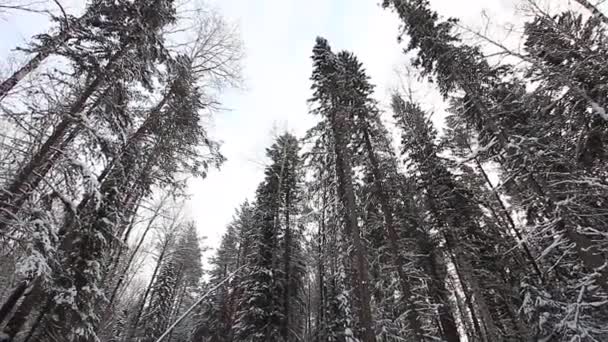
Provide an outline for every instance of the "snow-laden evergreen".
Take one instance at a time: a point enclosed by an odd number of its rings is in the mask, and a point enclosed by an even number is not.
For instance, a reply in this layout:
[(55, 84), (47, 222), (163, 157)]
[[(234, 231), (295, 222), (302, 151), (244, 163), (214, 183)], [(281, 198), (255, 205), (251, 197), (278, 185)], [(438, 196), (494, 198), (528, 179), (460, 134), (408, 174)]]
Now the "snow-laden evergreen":
[[(60, 14), (51, 14), (52, 30), (36, 35), (22, 50), (25, 62), (0, 81), (0, 223), (0, 342), (64, 341), (71, 342), (347, 342), (520, 341), (591, 342), (608, 340), (608, 174), (606, 169), (608, 136), (608, 50), (606, 35), (607, 17), (594, 1), (576, 0), (562, 12), (548, 11), (529, 0), (518, 51), (489, 35), (463, 27), (456, 18), (443, 19), (433, 8), (433, 0), (384, 0), (382, 4), (402, 22), (395, 44), (403, 43), (419, 85), (436, 88), (448, 105), (444, 126), (436, 127), (430, 119), (434, 114), (417, 97), (412, 72), (409, 87), (392, 91), (389, 103), (381, 103), (362, 61), (347, 48), (336, 52), (324, 37), (312, 42), (311, 70), (309, 108), (317, 123), (301, 138), (285, 131), (266, 149), (264, 172), (254, 195), (237, 209), (207, 264), (202, 260), (205, 223), (191, 221), (188, 182), (191, 177), (205, 178), (209, 169), (225, 162), (218, 142), (209, 134), (209, 116), (222, 107), (218, 96), (241, 81), (241, 43), (232, 28), (213, 10), (174, 0), (88, 0), (78, 15), (54, 1)], [(33, 10), (35, 3), (0, 8)]]

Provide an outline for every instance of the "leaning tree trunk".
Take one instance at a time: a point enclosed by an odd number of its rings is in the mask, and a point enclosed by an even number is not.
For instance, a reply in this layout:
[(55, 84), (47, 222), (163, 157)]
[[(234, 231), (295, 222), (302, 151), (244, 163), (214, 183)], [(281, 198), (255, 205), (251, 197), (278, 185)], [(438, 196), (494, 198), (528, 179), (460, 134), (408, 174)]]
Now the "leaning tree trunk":
[[(107, 306), (106, 310), (108, 315), (110, 312), (115, 298), (126, 277), (128, 271), (132, 263), (136, 256), (153, 224), (156, 219), (160, 214), (161, 205), (157, 209), (149, 220), (139, 240), (134, 249), (130, 254), (129, 258), (124, 266), (123, 270), (120, 275), (108, 299)], [(108, 318), (110, 317), (106, 316)]]
[[(65, 252), (69, 258), (62, 263), (67, 267), (75, 271), (74, 279), (62, 279), (67, 284), (73, 284), (78, 290), (90, 285), (90, 280), (86, 279), (85, 270), (89, 268), (87, 260), (102, 260), (109, 246), (113, 244), (111, 240), (114, 235), (109, 227), (108, 220), (120, 225), (124, 210), (120, 195), (127, 192), (126, 189), (132, 188), (135, 171), (133, 161), (133, 155), (141, 143), (166, 102), (167, 94), (151, 112), (149, 116), (139, 129), (129, 140), (117, 158), (119, 162), (114, 161), (106, 167), (99, 179), (103, 181), (100, 187), (100, 192), (106, 195), (99, 206), (90, 196), (86, 196), (77, 207), (77, 215), (87, 221), (83, 226), (82, 222), (68, 221), (64, 226), (63, 230), (66, 234), (59, 249)], [(54, 324), (47, 324), (43, 327), (48, 335), (65, 336), (73, 327), (70, 323), (70, 319), (65, 318)], [(66, 317), (68, 308), (58, 305), (49, 308), (53, 317)], [(93, 236), (97, 236), (94, 231), (104, 235), (111, 241), (105, 241), (106, 246)], [(148, 172), (151, 160), (156, 160), (153, 152), (141, 173)], [(85, 300), (79, 304), (87, 306), (97, 306), (96, 299), (89, 303), (87, 299), (79, 298)], [(74, 255), (73, 251), (80, 251)]]
[(37, 277), (23, 295), (24, 297), (21, 303), (5, 326), (3, 333), (8, 339), (9, 342), (13, 340), (18, 333), (22, 330), (31, 312), (40, 302), (44, 301), (44, 292), (41, 284), (42, 280)]
[(149, 296), (164, 258), (169, 248), (170, 240), (168, 237), (163, 246), (163, 247), (149, 283), (145, 291), (138, 309), (134, 319), (129, 330), (127, 339), (125, 340), (129, 341), (133, 340), (138, 328), (140, 320), (144, 310), (147, 298)]
[(320, 342), (319, 339), (323, 334), (326, 325), (325, 320), (325, 300), (326, 296), (325, 291), (325, 269), (324, 252), (326, 244), (326, 223), (327, 191), (327, 182), (325, 179), (325, 173), (323, 167), (320, 170), (320, 179), (322, 183), (321, 215), (318, 230), (319, 239), (318, 244), (318, 294), (319, 298), (318, 309), (316, 320), (316, 337), (315, 342)]
[[(67, 223), (66, 234), (60, 247), (67, 257), (62, 261), (64, 269), (71, 270), (73, 277), (69, 278), (58, 277), (65, 287), (73, 287), (77, 288), (76, 304), (80, 310), (100, 311), (98, 298), (87, 297), (85, 288), (95, 288), (103, 285), (90, 270), (90, 263), (104, 260), (113, 247), (116, 227), (122, 227), (126, 217), (133, 213), (125, 211), (124, 198), (129, 189), (137, 189), (142, 185), (137, 182), (138, 170), (134, 162), (134, 150), (139, 147), (144, 135), (135, 133), (125, 148), (126, 152), (120, 154), (121, 161), (107, 166), (110, 170), (104, 179), (99, 191), (105, 195), (100, 204), (88, 196), (84, 198), (78, 206), (78, 216), (82, 219), (77, 222)], [(57, 305), (51, 308), (51, 317), (58, 317), (59, 319), (44, 326), (46, 335), (53, 336), (68, 336), (73, 328), (73, 308), (62, 305)], [(149, 172), (150, 160), (157, 160), (153, 150), (139, 174)], [(92, 320), (83, 322), (93, 334), (98, 328), (97, 321)], [(107, 269), (107, 265), (100, 265), (101, 274)]]
[(65, 114), (66, 118), (62, 120), (38, 151), (19, 171), (13, 179), (0, 194), (0, 231), (5, 230), (11, 218), (17, 214), (23, 205), (31, 196), (32, 190), (36, 189), (40, 183), (58, 160), (63, 149), (79, 134), (80, 128), (74, 128), (74, 119), (85, 107), (88, 100), (105, 82), (108, 74), (110, 74), (127, 50), (123, 47), (111, 57), (106, 66), (83, 91), (77, 97)]
[[(545, 187), (540, 184), (536, 178), (534, 172), (530, 171), (526, 165), (517, 165), (517, 172), (527, 176), (524, 182), (544, 205), (544, 211), (546, 216), (549, 220), (553, 219), (557, 221), (556, 228), (558, 232), (563, 233), (566, 238), (574, 245), (574, 250), (584, 266), (590, 272), (594, 272), (598, 275), (595, 280), (597, 285), (601, 287), (604, 291), (608, 292), (608, 267), (604, 267), (607, 261), (601, 248), (587, 235), (579, 231), (576, 224), (567, 222), (567, 217), (563, 214), (558, 213), (556, 203), (559, 202), (551, 192)], [(494, 121), (490, 120), (483, 120), (478, 124), (482, 127), (487, 127), (491, 132), (496, 132), (496, 136), (499, 146), (503, 146), (502, 150), (508, 153), (515, 147), (506, 147), (511, 145), (506, 132), (498, 127)], [(490, 113), (486, 105), (477, 99), (484, 97), (475, 96), (478, 92), (467, 83), (469, 78), (464, 76), (459, 78), (461, 83), (461, 87), (466, 93), (470, 95), (472, 105), (480, 112)], [(511, 167), (506, 167), (507, 172), (513, 169)]]
[(593, 16), (600, 20), (605, 24), (608, 25), (608, 18), (604, 13), (600, 11), (597, 7), (587, 0), (574, 0), (591, 12)]
[[(488, 175), (478, 157), (474, 157), (473, 159), (477, 168), (479, 171), (486, 185), (490, 190), (499, 207), (499, 211), (502, 215), (503, 219), (507, 221), (508, 227), (516, 236), (518, 240), (518, 244), (522, 247), (530, 265), (541, 283), (543, 282), (543, 275), (541, 270), (526, 241), (526, 239), (516, 225), (506, 205), (495, 187), (492, 183)], [(466, 145), (470, 153), (473, 154), (474, 152), (467, 140)], [(495, 211), (493, 208), (492, 210), (493, 214)]]
[(414, 336), (409, 338), (413, 341), (424, 341), (425, 339), (416, 308), (413, 302), (413, 297), (411, 288), (408, 277), (405, 274), (404, 269), (405, 263), (401, 254), (398, 243), (400, 239), (395, 227), (392, 207), (389, 202), (388, 195), (384, 188), (383, 184), (384, 178), (381, 173), (378, 160), (371, 142), (367, 126), (363, 122), (363, 135), (365, 146), (370, 163), (372, 167), (372, 174), (374, 178), (373, 184), (379, 200), (384, 219), (389, 245), (394, 263), (396, 267), (400, 285), (402, 292), (402, 299), (405, 303), (408, 309), (407, 318)]
[(7, 298), (4, 303), (0, 309), (0, 326), (3, 323), (26, 291), (28, 287), (29, 283), (26, 279), (25, 281), (20, 282)]
[(70, 34), (65, 30), (49, 40), (45, 45), (40, 48), (38, 53), (23, 66), (0, 84), (0, 102), (4, 99), (13, 88), (28, 75), (39, 67), (43, 61), (56, 51), (63, 44), (70, 38)]
[(476, 277), (473, 273), (473, 269), (468, 258), (462, 250), (457, 246), (458, 242), (451, 232), (446, 232), (444, 235), (449, 254), (454, 266), (457, 277), (461, 284), (465, 295), (465, 299), (473, 317), (475, 327), (478, 332), (478, 336), (484, 341), (489, 342), (498, 340), (498, 335), (494, 320), (491, 314), (479, 287)]

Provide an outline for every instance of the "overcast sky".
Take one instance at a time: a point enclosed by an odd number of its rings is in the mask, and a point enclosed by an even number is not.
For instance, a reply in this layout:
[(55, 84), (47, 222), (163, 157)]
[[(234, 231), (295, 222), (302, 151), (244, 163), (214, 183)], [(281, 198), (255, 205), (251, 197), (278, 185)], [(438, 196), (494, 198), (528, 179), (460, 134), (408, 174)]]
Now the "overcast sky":
[[(310, 58), (315, 37), (320, 35), (328, 39), (334, 50), (346, 49), (355, 53), (363, 63), (376, 86), (376, 98), (382, 105), (388, 102), (390, 89), (399, 83), (394, 71), (403, 67), (407, 61), (397, 41), (399, 22), (395, 14), (382, 9), (378, 0), (218, 0), (216, 4), (227, 19), (239, 23), (247, 55), (244, 63), (247, 90), (238, 92), (232, 92), (224, 98), (224, 104), (230, 111), (217, 116), (214, 134), (223, 141), (223, 152), (228, 160), (219, 172), (212, 172), (207, 179), (192, 182), (191, 189), (193, 196), (190, 206), (191, 215), (195, 218), (201, 232), (207, 235), (209, 246), (216, 247), (226, 225), (231, 219), (236, 207), (246, 199), (252, 200), (256, 187), (263, 177), (264, 151), (272, 142), (276, 132), (286, 129), (300, 136), (315, 123), (314, 117), (308, 113), (307, 100), (311, 95), (309, 78), (312, 70)], [(512, 0), (431, 0), (432, 5), (443, 14), (460, 17), (466, 23), (478, 26), (481, 10), (487, 10), (490, 16), (509, 17), (514, 8)]]
[[(218, 114), (211, 133), (223, 142), (223, 153), (228, 159), (220, 171), (212, 171), (206, 180), (192, 180), (190, 188), (192, 195), (187, 211), (197, 223), (201, 234), (207, 236), (210, 247), (216, 248), (227, 223), (231, 220), (235, 208), (246, 199), (252, 199), (257, 184), (262, 180), (265, 148), (270, 145), (276, 133), (286, 129), (300, 136), (314, 123), (314, 117), (308, 113), (307, 99), (311, 96), (309, 79), (311, 71), (310, 57), (315, 37), (320, 35), (328, 39), (335, 50), (347, 49), (355, 53), (364, 64), (377, 88), (376, 99), (386, 105), (390, 89), (399, 83), (394, 70), (404, 67), (409, 59), (402, 56), (402, 48), (396, 41), (399, 23), (396, 15), (381, 8), (378, 0), (209, 0), (229, 21), (238, 24), (245, 47), (245, 90), (227, 92), (222, 99), (226, 111)], [(519, 0), (431, 0), (432, 7), (442, 15), (460, 18), (465, 26), (480, 27), (484, 24), (483, 10), (496, 26), (513, 20), (514, 9)], [(0, 18), (0, 66), (5, 65), (11, 50), (28, 41), (32, 35), (46, 30), (49, 24), (42, 15), (21, 15), (17, 16), (6, 15)], [(429, 106), (442, 109), (441, 100), (421, 90), (422, 100)], [(69, 3), (82, 4), (82, 0), (63, 0), (67, 7)], [(567, 2), (570, 0), (552, 0), (552, 2)]]

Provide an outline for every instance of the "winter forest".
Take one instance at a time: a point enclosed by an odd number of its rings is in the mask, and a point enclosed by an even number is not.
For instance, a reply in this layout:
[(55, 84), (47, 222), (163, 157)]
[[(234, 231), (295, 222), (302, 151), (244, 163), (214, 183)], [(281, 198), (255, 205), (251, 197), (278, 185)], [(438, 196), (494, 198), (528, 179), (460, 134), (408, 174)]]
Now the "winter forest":
[[(27, 44), (12, 47), (20, 58), (2, 62), (0, 73), (0, 342), (255, 342), (487, 342), (510, 341), (549, 342), (608, 342), (608, 43), (608, 17), (599, 0), (565, 0), (561, 11), (551, 11), (542, 0), (517, 0), (526, 14), (516, 30), (517, 48), (482, 30), (471, 30), (456, 17), (437, 12), (433, 0), (384, 0), (374, 5), (400, 22), (391, 38), (407, 61), (400, 86), (392, 89), (388, 103), (379, 102), (374, 82), (362, 61), (346, 47), (335, 48), (322, 32), (309, 43), (309, 69), (307, 105), (315, 124), (303, 136), (287, 130), (276, 134), (263, 162), (263, 174), (253, 198), (242, 200), (217, 247), (204, 243), (205, 227), (187, 214), (184, 205), (191, 194), (188, 181), (223, 167), (222, 138), (209, 133), (215, 117), (224, 113), (223, 93), (243, 85), (242, 68), (247, 62), (240, 33), (217, 11), (199, 2), (180, 0), (82, 0), (82, 12), (65, 7), (62, 0), (0, 0), (0, 17), (36, 13), (51, 18), (51, 29), (28, 38)], [(441, 114), (427, 107), (413, 89), (423, 86), (433, 89), (448, 110)], [(431, 119), (445, 115), (442, 125)]]

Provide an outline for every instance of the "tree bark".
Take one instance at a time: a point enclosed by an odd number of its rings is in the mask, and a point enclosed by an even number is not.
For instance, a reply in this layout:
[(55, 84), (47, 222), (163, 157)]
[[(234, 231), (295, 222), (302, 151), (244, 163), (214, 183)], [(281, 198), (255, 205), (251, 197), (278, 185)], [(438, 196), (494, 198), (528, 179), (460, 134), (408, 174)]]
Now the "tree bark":
[(5, 335), (9, 337), (9, 342), (13, 340), (16, 335), (20, 332), (27, 320), (31, 312), (37, 304), (44, 299), (44, 293), (42, 287), (41, 280), (38, 278), (32, 282), (29, 289), (24, 293), (25, 297), (11, 318), (7, 323), (3, 331)]
[(124, 48), (118, 51), (111, 57), (103, 71), (98, 75), (92, 81), (77, 98), (75, 102), (70, 106), (63, 119), (38, 151), (17, 174), (14, 178), (0, 195), (0, 231), (5, 230), (11, 217), (15, 215), (30, 196), (33, 189), (37, 188), (39, 184), (58, 159), (61, 154), (61, 150), (67, 146), (77, 135), (80, 129), (75, 130), (68, 139), (63, 140), (69, 133), (75, 117), (83, 110), (88, 100), (94, 93), (105, 81), (108, 73), (115, 67), (116, 63), (126, 52)]
[[(446, 240), (446, 244), (449, 250), (448, 252), (454, 265), (457, 277), (460, 282), (464, 292), (466, 302), (470, 310), (475, 328), (478, 332), (478, 337), (487, 342), (495, 341), (498, 339), (498, 335), (494, 320), (490, 313), (487, 305), (479, 287), (476, 277), (472, 274), (472, 268), (468, 259), (456, 244), (457, 242), (450, 232), (445, 232), (444, 236)], [(481, 314), (481, 318), (477, 317)]]
[(350, 131), (346, 124), (346, 118), (342, 115), (331, 115), (331, 123), (334, 136), (334, 150), (336, 157), (336, 171), (338, 178), (338, 189), (343, 206), (344, 213), (345, 229), (347, 235), (351, 236), (355, 258), (353, 265), (353, 286), (355, 290), (359, 301), (358, 316), (361, 329), (361, 338), (363, 342), (376, 342), (376, 340), (371, 309), (371, 299), (369, 287), (369, 276), (367, 256), (359, 228), (353, 184), (351, 159), (345, 135)]
[[(542, 284), (543, 281), (543, 275), (537, 262), (529, 248), (523, 236), (517, 227), (510, 213), (500, 195), (496, 190), (489, 177), (478, 158), (474, 157), (475, 163), (483, 178), (493, 195), (499, 206), (500, 211), (508, 223), (510, 229), (514, 232), (522, 247), (531, 266)], [(472, 153), (474, 152), (468, 142), (466, 142), (468, 150)]]
[(291, 239), (290, 216), (290, 190), (288, 187), (285, 196), (285, 246), (284, 267), (285, 285), (283, 301), (284, 301), (284, 313), (285, 319), (282, 334), (285, 342), (291, 341), (289, 335), (291, 321), (290, 320), (290, 296), (291, 274), (290, 276), (291, 258)]
[(23, 342), (29, 342), (33, 337), (36, 333), (43, 319), (46, 315), (49, 309), (50, 305), (51, 305), (49, 301), (47, 301), (45, 305), (40, 311), (38, 315), (32, 324), (29, 331), (27, 336), (23, 339)]
[(39, 67), (45, 59), (55, 52), (57, 48), (66, 42), (70, 37), (67, 31), (63, 31), (49, 41), (46, 46), (43, 46), (38, 53), (23, 66), (0, 84), (0, 103), (16, 85), (28, 75)]
[(326, 245), (326, 236), (325, 238), (326, 231), (325, 226), (326, 222), (327, 192), (327, 183), (324, 177), (324, 170), (322, 169), (320, 173), (322, 184), (322, 200), (321, 219), (319, 224), (319, 228), (318, 265), (319, 304), (317, 318), (317, 328), (316, 341), (321, 342), (320, 339), (323, 335), (325, 327), (325, 278), (324, 280), (325, 272), (324, 250)]
[(156, 265), (149, 283), (143, 295), (141, 304), (138, 309), (137, 313), (134, 319), (131, 327), (129, 331), (127, 341), (133, 340), (134, 336), (139, 325), (139, 321), (143, 313), (147, 298), (149, 295), (153, 286), (156, 276), (161, 266), (163, 260), (169, 248), (169, 240), (168, 238), (164, 245)]
[(365, 122), (365, 118), (362, 118), (362, 128), (365, 146), (372, 169), (372, 174), (374, 178), (373, 184), (380, 203), (380, 206), (383, 214), (389, 247), (396, 267), (402, 293), (402, 297), (408, 309), (407, 318), (413, 333), (412, 341), (418, 341), (420, 342), (425, 340), (424, 333), (421, 326), (415, 304), (413, 302), (413, 297), (408, 277), (404, 274), (404, 267), (405, 263), (399, 249), (398, 243), (400, 239), (395, 227), (392, 207), (389, 202), (388, 195), (385, 190), (383, 184), (385, 177), (382, 176), (376, 154), (372, 145), (368, 129)]
[(443, 339), (448, 342), (460, 342), (460, 335), (457, 328), (455, 319), (449, 304), (450, 293), (446, 287), (445, 270), (442, 271), (443, 263), (440, 261), (436, 251), (432, 244), (424, 239), (417, 238), (422, 252), (425, 256), (425, 261), (422, 268), (428, 273), (431, 278), (428, 285), (429, 289), (429, 295), (433, 303), (438, 304), (438, 316)]
[(161, 206), (159, 206), (152, 217), (149, 221), (140, 238), (135, 248), (130, 255), (126, 265), (114, 288), (108, 300), (108, 305), (106, 310), (111, 309), (113, 302), (120, 287), (126, 278), (126, 274), (132, 263), (136, 255), (143, 244), (144, 241), (156, 218), (158, 217)]
[(24, 294), (28, 287), (28, 281), (21, 281), (15, 288), (8, 297), (5, 302), (0, 309), (0, 326), (2, 324), (21, 298), (23, 294)]
[(608, 25), (608, 17), (597, 8), (597, 7), (587, 0), (574, 0), (592, 13), (593, 16), (600, 20), (606, 25)]

